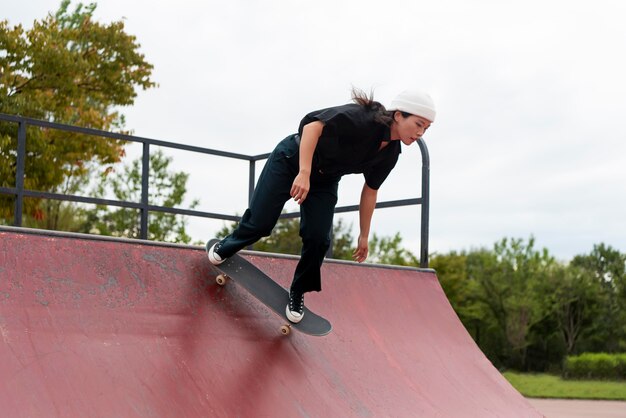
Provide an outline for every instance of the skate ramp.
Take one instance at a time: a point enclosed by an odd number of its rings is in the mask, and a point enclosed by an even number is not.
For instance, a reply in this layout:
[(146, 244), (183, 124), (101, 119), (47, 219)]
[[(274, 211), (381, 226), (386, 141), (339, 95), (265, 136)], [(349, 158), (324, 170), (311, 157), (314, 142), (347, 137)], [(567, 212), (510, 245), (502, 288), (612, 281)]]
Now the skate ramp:
[[(327, 337), (311, 337), (294, 331), (287, 337), (280, 335), (281, 320), (234, 283), (219, 287), (202, 248), (96, 239), (86, 236), (53, 235), (30, 230), (2, 228), (0, 232), (0, 410), (5, 417), (456, 417), (537, 417), (541, 416), (498, 372), (482, 354), (456, 316), (432, 271), (326, 262), (323, 268), (323, 292), (307, 296), (307, 305), (333, 323), (333, 332)], [(245, 253), (245, 258), (287, 287), (297, 259), (257, 253)]]

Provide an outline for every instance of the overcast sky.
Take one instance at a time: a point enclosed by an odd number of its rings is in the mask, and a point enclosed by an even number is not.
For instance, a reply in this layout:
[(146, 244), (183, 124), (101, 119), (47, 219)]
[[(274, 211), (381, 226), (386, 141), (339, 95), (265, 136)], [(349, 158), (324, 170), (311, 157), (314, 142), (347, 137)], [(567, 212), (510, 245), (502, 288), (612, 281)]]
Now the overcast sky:
[[(431, 93), (438, 109), (437, 119), (425, 137), (431, 156), (431, 253), (491, 246), (502, 237), (536, 238), (537, 244), (562, 260), (591, 251), (593, 245), (603, 242), (626, 253), (626, 136), (623, 123), (626, 106), (626, 3), (622, 0), (590, 2), (557, 0), (508, 1), (504, 0), (370, 1), (231, 0), (227, 1), (100, 0), (95, 15), (102, 22), (124, 19), (127, 32), (136, 36), (148, 61), (155, 65), (153, 77), (160, 87), (140, 93), (133, 107), (124, 109), (128, 126), (136, 135), (253, 155), (271, 151), (277, 142), (297, 129), (301, 117), (312, 110), (348, 102), (351, 86), (374, 90), (376, 98), (387, 105), (403, 88), (418, 87)], [(241, 215), (246, 207), (246, 163), (235, 163), (227, 170), (212, 157), (166, 152), (175, 157), (175, 168), (190, 172), (189, 196), (201, 200), (200, 210)], [(420, 153), (417, 145), (404, 148), (398, 165), (379, 193), (380, 200), (420, 197)], [(419, 255), (419, 208), (379, 209), (374, 216), (372, 232), (385, 237), (400, 232), (407, 247)], [(33, 21), (58, 8), (60, 0), (1, 1), (1, 18), (30, 27)], [(357, 204), (362, 181), (357, 175), (342, 180), (339, 204)], [(190, 221), (191, 235), (196, 239), (208, 239), (223, 222)], [(358, 234), (358, 223), (355, 214), (344, 217)]]

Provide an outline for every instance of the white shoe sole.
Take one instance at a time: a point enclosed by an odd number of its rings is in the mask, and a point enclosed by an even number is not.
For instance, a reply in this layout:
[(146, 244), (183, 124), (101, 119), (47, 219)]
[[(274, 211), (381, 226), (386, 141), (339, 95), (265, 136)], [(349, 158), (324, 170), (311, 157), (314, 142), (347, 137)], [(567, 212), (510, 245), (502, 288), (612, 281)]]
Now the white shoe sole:
[(286, 315), (288, 320), (293, 323), (299, 323), (302, 319), (304, 315), (304, 312), (302, 315), (298, 314), (292, 314), (292, 313), (289, 308), (289, 305), (287, 305), (286, 310)]
[(214, 249), (217, 244), (218, 243), (212, 245), (211, 248), (207, 250), (207, 255), (210, 262), (214, 265), (218, 265), (222, 264), (225, 260), (220, 257), (215, 253)]

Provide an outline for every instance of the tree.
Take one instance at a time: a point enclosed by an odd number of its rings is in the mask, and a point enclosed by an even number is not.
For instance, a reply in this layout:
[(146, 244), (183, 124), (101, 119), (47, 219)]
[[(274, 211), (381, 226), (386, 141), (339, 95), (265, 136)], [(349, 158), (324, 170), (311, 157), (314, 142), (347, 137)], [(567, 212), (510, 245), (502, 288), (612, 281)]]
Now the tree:
[(594, 274), (596, 280), (612, 292), (619, 296), (626, 296), (626, 254), (622, 254), (617, 250), (602, 243), (594, 246), (590, 254), (586, 255), (578, 255), (572, 260), (571, 264), (585, 269)]
[(591, 330), (595, 319), (601, 311), (602, 307), (601, 289), (599, 285), (593, 278), (589, 271), (574, 265), (561, 266), (553, 277), (553, 283), (549, 292), (562, 336), (566, 351), (566, 355), (574, 354), (578, 342), (585, 332)]
[(592, 351), (603, 351), (614, 352), (626, 349), (626, 255), (602, 243), (594, 246), (590, 254), (576, 256), (570, 263), (571, 267), (579, 268), (588, 273), (600, 288), (601, 308), (595, 317), (593, 328), (584, 342), (585, 348)]
[(474, 250), (468, 254), (465, 250), (459, 253), (452, 251), (446, 254), (436, 254), (431, 257), (430, 262), (430, 267), (436, 270), (439, 281), (450, 303), (459, 317), (478, 345), (481, 346), (483, 342), (481, 338), (481, 331), (484, 327), (484, 321), (487, 316), (485, 312), (485, 308), (479, 301), (479, 294), (476, 282), (469, 279), (468, 266), (468, 257), (474, 257), (480, 250)]
[[(72, 13), (68, 11), (70, 0), (63, 0), (57, 12), (34, 22), (33, 27), (27, 31), (20, 25), (11, 27), (6, 20), (0, 22), (0, 112), (104, 130), (123, 129), (124, 119), (118, 108), (133, 104), (138, 88), (146, 89), (156, 86), (150, 78), (153, 67), (139, 51), (140, 46), (135, 37), (125, 33), (123, 21), (106, 24), (97, 22), (92, 15), (97, 7), (95, 3), (85, 6), (80, 2)], [(124, 154), (122, 141), (107, 140), (50, 129), (30, 128), (27, 132), (27, 153), (24, 184), (27, 189), (50, 191), (57, 191), (69, 177), (85, 176), (93, 166), (102, 168), (119, 161)], [(13, 124), (1, 123), (0, 128), (0, 186), (14, 187), (16, 171), (17, 127)], [(38, 218), (45, 217), (38, 199), (26, 199), (25, 204), (26, 214)], [(0, 219), (11, 220), (13, 200), (5, 197), (0, 202)]]
[[(168, 169), (173, 158), (165, 156), (161, 150), (150, 154), (149, 189), (149, 204), (167, 207), (175, 207), (180, 205), (184, 200), (186, 193), (186, 185), (189, 175), (183, 172), (173, 172)], [(111, 207), (98, 205), (94, 210), (85, 210), (83, 215), (85, 219), (80, 232), (135, 238), (140, 238), (140, 215), (138, 210), (125, 208), (111, 209)], [(104, 180), (98, 185), (97, 195), (104, 196), (111, 192), (117, 200), (136, 202), (141, 201), (141, 159), (137, 159), (123, 169), (122, 173), (108, 172), (103, 174)], [(148, 238), (152, 240), (189, 243), (192, 239), (186, 232), (186, 222), (182, 219), (173, 214), (161, 212), (150, 212), (148, 227)], [(198, 200), (193, 200), (190, 206), (191, 210), (199, 204)]]
[[(78, 232), (82, 227), (83, 218), (79, 205), (58, 200), (44, 199), (39, 202), (37, 211), (34, 216), (26, 216), (23, 220), (23, 226), (40, 229), (57, 230), (72, 232)], [(94, 173), (95, 169), (88, 167), (84, 174), (76, 174), (72, 171), (69, 172), (65, 179), (63, 184), (55, 187), (54, 191), (61, 194), (76, 194), (83, 190), (87, 190), (91, 179), (89, 173)]]
[(534, 247), (534, 238), (531, 237), (526, 244), (522, 239), (504, 239), (495, 244), (493, 252), (483, 251), (468, 255), (468, 275), (470, 280), (476, 283), (476, 298), (485, 309), (486, 317), (483, 322), (488, 328), (492, 355), (502, 364), (519, 369), (526, 369), (527, 350), (538, 338), (532, 329), (550, 315), (550, 306), (543, 301), (544, 296), (540, 286), (551, 274), (556, 262), (546, 249), (537, 252)]

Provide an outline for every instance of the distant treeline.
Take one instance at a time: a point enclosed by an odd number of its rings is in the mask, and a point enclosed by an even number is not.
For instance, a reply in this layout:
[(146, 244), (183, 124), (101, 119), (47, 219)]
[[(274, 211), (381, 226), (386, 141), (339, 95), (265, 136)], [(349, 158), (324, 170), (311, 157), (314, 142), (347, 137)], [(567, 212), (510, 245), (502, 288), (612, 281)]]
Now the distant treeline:
[(557, 261), (546, 249), (538, 250), (534, 248), (535, 241), (531, 238), (527, 241), (520, 239), (503, 239), (492, 248), (433, 255), (431, 262), (452, 305), (469, 332), (483, 351), (497, 367), (528, 371), (560, 371), (567, 355), (594, 352), (616, 353), (626, 351), (626, 255), (604, 244), (595, 245), (589, 254), (578, 255), (566, 263)]

